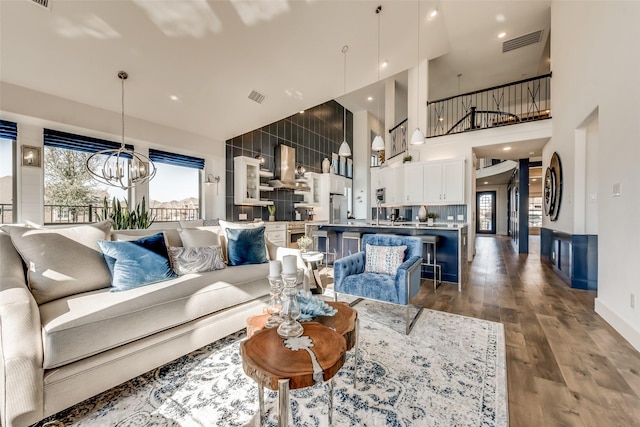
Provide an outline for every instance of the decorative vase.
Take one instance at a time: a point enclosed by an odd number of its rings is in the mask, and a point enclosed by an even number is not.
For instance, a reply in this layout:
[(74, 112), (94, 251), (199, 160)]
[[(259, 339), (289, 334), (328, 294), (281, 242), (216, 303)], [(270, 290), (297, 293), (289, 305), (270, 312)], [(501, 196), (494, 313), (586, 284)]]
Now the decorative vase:
[(429, 226), (433, 226), (434, 224), (434, 218), (429, 218), (427, 219), (427, 223)]
[(424, 206), (420, 206), (418, 213), (418, 220), (421, 222), (425, 222), (427, 219), (427, 211), (426, 206), (422, 205)]
[(282, 282), (281, 277), (278, 276), (274, 277), (267, 277), (270, 285), (270, 299), (267, 306), (267, 311), (270, 315), (266, 322), (265, 326), (268, 328), (272, 328), (278, 326), (284, 321), (280, 314), (282, 307), (282, 300), (281, 296), (282, 290)]
[(269, 215), (269, 221), (273, 222), (274, 220), (275, 222), (275, 215)]
[(328, 158), (325, 157), (322, 162), (322, 172), (325, 173), (329, 173), (330, 171), (331, 164)]
[(277, 331), (278, 335), (284, 338), (293, 338), (301, 336), (305, 330), (297, 320), (300, 316), (301, 313), (299, 304), (297, 298), (297, 286), (298, 276), (301, 276), (302, 270), (300, 269), (297, 274), (282, 274), (282, 280), (284, 284), (283, 293), (284, 296), (282, 304), (281, 315), (283, 319), (282, 323), (278, 326)]

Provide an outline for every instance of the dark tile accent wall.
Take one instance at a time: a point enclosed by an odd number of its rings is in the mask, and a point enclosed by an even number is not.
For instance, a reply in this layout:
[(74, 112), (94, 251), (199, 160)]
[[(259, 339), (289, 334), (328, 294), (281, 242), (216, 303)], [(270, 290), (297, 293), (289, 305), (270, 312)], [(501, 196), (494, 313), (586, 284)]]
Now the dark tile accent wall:
[[(304, 166), (307, 171), (321, 173), (321, 162), (326, 156), (331, 160), (332, 153), (337, 153), (344, 138), (343, 123), (344, 107), (333, 100), (296, 114), (226, 141), (226, 218), (236, 222), (240, 213), (247, 214), (247, 220), (262, 219), (267, 220), (269, 215), (266, 207), (254, 206), (234, 206), (234, 157), (239, 156), (254, 157), (261, 153), (265, 159), (265, 168), (274, 171), (275, 147), (281, 143), (296, 149), (296, 163)], [(294, 204), (302, 200), (302, 196), (296, 195), (290, 190), (276, 190), (271, 192), (261, 192), (261, 198), (274, 201), (276, 206), (276, 220), (295, 220)], [(346, 138), (353, 150), (353, 114), (347, 110), (346, 125)], [(301, 209), (302, 219), (306, 220), (306, 212)]]

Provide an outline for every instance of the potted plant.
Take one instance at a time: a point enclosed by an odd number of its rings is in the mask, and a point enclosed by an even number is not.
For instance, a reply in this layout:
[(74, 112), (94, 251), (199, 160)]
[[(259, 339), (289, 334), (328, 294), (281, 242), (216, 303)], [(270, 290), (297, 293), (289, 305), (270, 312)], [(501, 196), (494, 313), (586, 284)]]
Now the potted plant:
[(410, 162), (412, 161), (412, 155), (405, 155), (403, 158), (403, 163)]
[(299, 249), (303, 252), (307, 252), (311, 246), (312, 244), (312, 239), (305, 235), (297, 239), (297, 244)]
[(267, 207), (269, 214), (269, 221), (275, 221), (275, 219), (276, 207), (274, 203), (273, 205), (268, 205)]
[(427, 218), (427, 224), (431, 226), (434, 225), (434, 219), (437, 218), (438, 215), (435, 213), (431, 212), (427, 212), (426, 216)]
[(140, 203), (137, 204), (133, 210), (129, 209), (127, 200), (122, 203), (114, 197), (110, 206), (106, 196), (103, 201), (103, 209), (102, 214), (97, 214), (99, 220), (111, 219), (113, 230), (132, 229), (148, 229), (154, 221), (155, 217), (152, 218), (150, 213), (146, 208), (145, 198), (143, 197)]

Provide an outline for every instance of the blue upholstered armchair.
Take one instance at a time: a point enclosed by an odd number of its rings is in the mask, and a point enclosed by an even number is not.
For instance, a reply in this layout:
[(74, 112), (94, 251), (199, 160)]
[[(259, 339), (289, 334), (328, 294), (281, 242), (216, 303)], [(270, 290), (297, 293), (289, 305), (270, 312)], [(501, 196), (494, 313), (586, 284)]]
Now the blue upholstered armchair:
[[(406, 332), (408, 335), (422, 310), (421, 307), (411, 321), (409, 314), (410, 301), (418, 293), (420, 286), (420, 267), (422, 260), (422, 241), (419, 237), (377, 234), (365, 234), (362, 238), (362, 245), (363, 251), (337, 260), (334, 264), (334, 289), (336, 301), (340, 293), (406, 306)], [(399, 259), (397, 249), (388, 247), (396, 247), (405, 245), (406, 249)], [(367, 264), (367, 249), (370, 250), (368, 266)]]

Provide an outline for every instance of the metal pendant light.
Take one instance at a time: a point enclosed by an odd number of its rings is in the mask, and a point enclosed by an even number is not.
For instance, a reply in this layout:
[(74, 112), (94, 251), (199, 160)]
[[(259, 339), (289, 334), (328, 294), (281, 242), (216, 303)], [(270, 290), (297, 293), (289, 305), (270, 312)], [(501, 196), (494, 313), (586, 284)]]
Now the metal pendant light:
[(124, 189), (128, 189), (150, 181), (156, 175), (156, 167), (152, 161), (146, 156), (129, 149), (125, 147), (124, 98), (124, 81), (128, 78), (128, 74), (124, 71), (120, 71), (117, 76), (121, 81), (121, 114), (122, 134), (121, 147), (117, 149), (110, 149), (102, 150), (92, 154), (87, 160), (86, 165), (86, 169), (93, 178), (103, 184)]
[[(343, 141), (340, 145), (338, 155), (345, 157), (350, 157), (352, 154), (350, 147), (346, 139), (346, 109), (344, 106), (343, 109), (344, 113), (343, 118), (343, 126), (344, 136)], [(346, 90), (347, 60), (346, 56), (348, 49), (348, 45), (344, 45), (342, 49), (342, 53), (344, 54), (344, 93), (346, 96)]]
[[(382, 6), (378, 6), (376, 9), (376, 13), (378, 16), (378, 47), (377, 70), (378, 76), (377, 81), (381, 80), (380, 79), (380, 72), (379, 74), (380, 66), (380, 14), (382, 10)], [(385, 143), (383, 139), (380, 135), (376, 135), (372, 142), (371, 150), (378, 152), (385, 150)], [(378, 98), (378, 121), (380, 114), (380, 102)]]
[(410, 142), (411, 145), (417, 145), (424, 144), (425, 140), (425, 136), (419, 127), (420, 103), (420, 90), (419, 92), (420, 84), (420, 28), (420, 24), (421, 20), (420, 13), (420, 0), (418, 0), (418, 23), (417, 32), (418, 36), (417, 43), (417, 72), (416, 70), (417, 78), (417, 92), (416, 97), (417, 101), (416, 122), (416, 129), (413, 131)]

